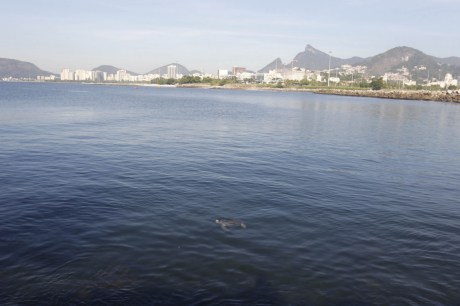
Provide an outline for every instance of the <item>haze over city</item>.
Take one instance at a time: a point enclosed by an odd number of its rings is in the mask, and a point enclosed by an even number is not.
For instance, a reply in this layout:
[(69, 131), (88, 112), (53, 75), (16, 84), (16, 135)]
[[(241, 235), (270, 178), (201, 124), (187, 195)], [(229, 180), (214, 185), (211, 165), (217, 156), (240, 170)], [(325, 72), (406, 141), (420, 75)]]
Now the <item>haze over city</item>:
[(167, 63), (178, 62), (190, 68), (212, 72), (219, 68), (240, 65), (256, 71), (278, 56), (287, 62), (303, 49), (307, 43), (343, 58), (354, 56), (368, 57), (397, 46), (407, 45), (439, 57), (460, 56), (460, 33), (455, 24), (460, 12), (460, 2), (455, 0), (365, 1), (360, 0), (346, 1), (237, 1), (226, 2), (208, 1), (72, 1), (40, 0), (36, 1), (10, 1), (3, 3), (0, 15), (4, 28), (1, 33), (2, 51), (1, 57), (12, 58), (33, 62), (42, 68), (56, 73), (65, 67), (90, 69), (103, 64), (108, 64), (142, 73)]

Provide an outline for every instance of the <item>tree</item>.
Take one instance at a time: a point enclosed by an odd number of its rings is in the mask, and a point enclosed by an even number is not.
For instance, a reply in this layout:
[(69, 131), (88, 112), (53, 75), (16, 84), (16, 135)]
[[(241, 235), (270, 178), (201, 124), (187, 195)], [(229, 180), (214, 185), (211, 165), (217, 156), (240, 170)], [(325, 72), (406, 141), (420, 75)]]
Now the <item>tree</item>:
[(172, 85), (177, 83), (175, 79), (171, 78), (169, 78), (166, 80), (166, 84), (168, 85)]
[(307, 78), (304, 78), (298, 83), (302, 86), (308, 86), (310, 83)]
[(165, 79), (160, 77), (161, 78), (158, 78), (151, 80), (151, 83), (154, 84), (162, 85), (166, 84), (166, 80)]
[(374, 78), (371, 82), (371, 86), (372, 90), (380, 90), (382, 89), (384, 85), (383, 78), (377, 78), (379, 79)]

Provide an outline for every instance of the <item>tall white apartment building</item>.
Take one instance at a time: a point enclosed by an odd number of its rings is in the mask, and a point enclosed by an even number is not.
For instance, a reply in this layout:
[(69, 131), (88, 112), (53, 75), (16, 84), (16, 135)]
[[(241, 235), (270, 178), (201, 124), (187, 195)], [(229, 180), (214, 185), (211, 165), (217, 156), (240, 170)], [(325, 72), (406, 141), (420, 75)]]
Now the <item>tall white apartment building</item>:
[(115, 81), (121, 82), (124, 81), (130, 81), (130, 77), (131, 75), (125, 70), (118, 70), (115, 75)]
[(74, 79), (74, 72), (67, 68), (63, 69), (62, 70), (60, 76), (61, 80), (63, 81), (70, 80), (68, 81), (73, 81)]
[(95, 81), (99, 82), (104, 81), (107, 79), (107, 74), (106, 72), (98, 71), (92, 71), (92, 80)]
[(78, 69), (75, 71), (75, 75), (74, 79), (77, 81), (84, 81), (91, 80), (91, 71), (87, 71), (82, 69)]
[(177, 77), (177, 65), (169, 65), (167, 68), (167, 77), (170, 78), (176, 79)]

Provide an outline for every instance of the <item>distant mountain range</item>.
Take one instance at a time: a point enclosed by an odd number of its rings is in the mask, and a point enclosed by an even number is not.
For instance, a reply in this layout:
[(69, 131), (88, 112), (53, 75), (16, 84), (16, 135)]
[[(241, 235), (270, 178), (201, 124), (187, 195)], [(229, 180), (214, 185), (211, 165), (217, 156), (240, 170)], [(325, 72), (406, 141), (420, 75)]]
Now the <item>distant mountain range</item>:
[(35, 78), (38, 76), (43, 76), (56, 75), (50, 72), (42, 70), (35, 65), (31, 63), (17, 60), (13, 59), (4, 58), (0, 58), (0, 77), (2, 78), (6, 77), (21, 78)]
[[(332, 69), (339, 67), (346, 64), (355, 66), (359, 65), (368, 67), (367, 72), (368, 76), (378, 76), (388, 72), (395, 72), (403, 67), (410, 69), (412, 79), (416, 80), (427, 79), (430, 74), (435, 78), (437, 74), (442, 75), (446, 73), (451, 73), (455, 76), (460, 76), (460, 57), (438, 58), (424, 53), (416, 49), (408, 47), (397, 47), (380, 54), (366, 58), (354, 57), (344, 59), (336, 57), (317, 49), (310, 45), (307, 45), (304, 51), (298, 53), (291, 62), (284, 64), (278, 57), (257, 72), (264, 73), (270, 70), (295, 67), (305, 68), (311, 70), (324, 70), (328, 69), (330, 59), (330, 65)], [(0, 77), (29, 78), (35, 78), (40, 75), (53, 75), (53, 73), (42, 70), (32, 63), (12, 59), (0, 58)], [(151, 70), (146, 74), (158, 74), (162, 75), (167, 74), (168, 65), (176, 65), (178, 69), (177, 73), (187, 75), (198, 71), (190, 71), (183, 65), (175, 63), (171, 63)], [(114, 66), (107, 65), (103, 65), (92, 69), (105, 72), (109, 74), (114, 74), (121, 69)], [(128, 71), (127, 72), (133, 75), (139, 75), (139, 73)], [(422, 67), (426, 67), (423, 69), (418, 69), (413, 67)]]
[[(460, 57), (437, 58), (426, 54), (416, 49), (408, 47), (396, 47), (385, 52), (368, 58), (354, 57), (344, 59), (332, 56), (330, 58), (330, 62), (331, 70), (346, 64), (354, 66), (359, 65), (368, 67), (368, 75), (381, 75), (387, 72), (395, 72), (403, 67), (410, 69), (423, 66), (427, 68), (423, 70), (413, 70), (413, 79), (420, 79), (427, 78), (429, 71), (431, 71), (432, 75), (452, 73), (458, 76), (460, 73)], [(299, 67), (311, 70), (325, 70), (329, 68), (329, 54), (319, 50), (308, 44), (304, 51), (297, 54), (291, 62), (287, 64), (283, 64), (279, 58), (276, 59), (258, 71), (262, 73), (265, 73), (278, 67), (278, 69), (283, 68)]]
[[(310, 45), (307, 45), (304, 51), (297, 54), (291, 62), (287, 64), (283, 64), (280, 58), (275, 59), (275, 60), (257, 72), (265, 73), (270, 70), (275, 69), (275, 65), (279, 68), (285, 68), (298, 67), (305, 68), (311, 70), (323, 70), (328, 69), (329, 65), (329, 54), (325, 52), (319, 50)], [(337, 57), (331, 56), (331, 68), (336, 68), (346, 64), (355, 65), (365, 60), (364, 58), (358, 57), (354, 57), (347, 59), (342, 59)]]

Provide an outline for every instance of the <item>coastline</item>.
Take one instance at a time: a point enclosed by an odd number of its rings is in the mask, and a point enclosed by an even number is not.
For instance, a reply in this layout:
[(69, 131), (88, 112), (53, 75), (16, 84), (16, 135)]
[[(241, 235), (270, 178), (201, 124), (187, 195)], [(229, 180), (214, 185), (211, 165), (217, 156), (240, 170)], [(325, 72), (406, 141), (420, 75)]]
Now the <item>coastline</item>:
[(179, 88), (195, 88), (218, 89), (241, 90), (256, 90), (290, 92), (309, 92), (317, 94), (346, 96), (365, 97), (389, 99), (408, 100), (434, 101), (439, 102), (447, 102), (460, 103), (460, 90), (429, 91), (427, 90), (368, 90), (337, 89), (323, 88), (297, 88), (293, 87), (279, 88), (240, 84), (227, 84), (223, 86), (213, 86), (206, 84), (186, 84), (182, 85), (178, 85)]
[[(216, 85), (198, 83), (194, 84), (185, 84), (163, 85), (144, 83), (129, 83), (101, 82), (82, 82), (79, 84), (92, 85), (125, 86), (142, 87), (169, 88), (183, 88), (237, 90), (269, 91), (280, 92), (308, 92), (316, 94), (345, 96), (364, 97), (388, 99), (429, 101), (444, 102), (460, 103), (460, 89), (454, 90), (433, 91), (425, 90), (381, 90), (359, 89), (345, 89), (323, 88), (289, 87), (284, 87), (280, 88), (248, 84), (226, 84), (222, 86)], [(54, 82), (68, 84), (77, 82)], [(47, 83), (41, 82), (33, 81), (33, 83)]]
[(368, 97), (389, 99), (410, 100), (434, 101), (441, 102), (447, 102), (460, 103), (460, 90), (435, 91), (419, 90), (376, 90), (378, 91), (370, 90), (354, 90), (332, 89), (319, 89), (311, 91), (318, 94), (338, 95), (343, 96), (347, 96)]

